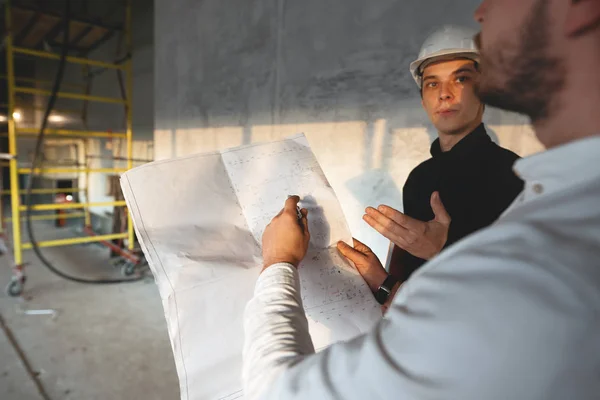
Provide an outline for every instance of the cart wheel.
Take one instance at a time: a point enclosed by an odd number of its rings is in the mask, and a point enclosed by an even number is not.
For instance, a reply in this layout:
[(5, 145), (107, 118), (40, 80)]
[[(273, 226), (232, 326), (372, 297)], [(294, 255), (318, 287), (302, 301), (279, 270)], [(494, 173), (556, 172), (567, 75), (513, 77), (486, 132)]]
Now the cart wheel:
[(134, 274), (136, 265), (135, 264), (131, 262), (126, 262), (121, 268), (122, 274), (125, 276), (130, 276)]
[(114, 268), (124, 268), (125, 265), (127, 261), (122, 258), (117, 258), (110, 261)]
[(20, 296), (23, 292), (24, 280), (14, 279), (9, 282), (9, 283), (6, 288), (6, 292), (9, 296), (16, 297)]

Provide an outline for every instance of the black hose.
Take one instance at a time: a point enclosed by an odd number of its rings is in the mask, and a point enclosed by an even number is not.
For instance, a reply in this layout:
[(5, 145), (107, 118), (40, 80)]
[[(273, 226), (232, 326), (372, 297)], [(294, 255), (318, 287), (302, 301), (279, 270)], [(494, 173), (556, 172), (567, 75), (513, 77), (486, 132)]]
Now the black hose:
[(141, 280), (144, 276), (128, 279), (89, 279), (72, 276), (59, 270), (48, 260), (44, 256), (35, 238), (32, 223), (32, 194), (34, 177), (43, 149), (44, 139), (44, 135), (49, 116), (54, 106), (63, 76), (66, 59), (68, 53), (69, 31), (70, 0), (65, 0), (64, 26), (63, 31), (64, 32), (59, 67), (55, 79), (51, 95), (48, 102), (36, 144), (31, 170), (30, 177), (27, 187), (26, 196), (26, 222), (27, 230), (33, 250), (42, 263), (51, 271), (62, 278), (79, 283), (92, 284), (110, 284), (134, 282)]

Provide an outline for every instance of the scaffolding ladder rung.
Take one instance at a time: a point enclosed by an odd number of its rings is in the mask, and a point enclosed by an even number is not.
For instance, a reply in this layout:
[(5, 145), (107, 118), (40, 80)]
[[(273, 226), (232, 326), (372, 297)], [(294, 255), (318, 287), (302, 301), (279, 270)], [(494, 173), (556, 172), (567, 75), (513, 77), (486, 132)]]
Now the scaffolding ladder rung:
[[(37, 242), (38, 247), (52, 247), (70, 245), (88, 243), (92, 243), (96, 242), (113, 240), (118, 239), (123, 239), (127, 238), (128, 234), (126, 233), (119, 233), (115, 234), (101, 235), (95, 236), (83, 237), (62, 239)], [(23, 249), (31, 249), (32, 247), (31, 243), (23, 243)]]
[[(57, 92), (56, 96), (60, 98), (66, 98), (78, 100), (85, 100), (108, 103), (126, 104), (126, 100), (119, 98), (115, 98), (95, 96), (75, 93), (65, 92)], [(36, 94), (46, 96), (51, 96), (52, 92), (47, 90), (31, 88), (21, 87), (15, 87), (14, 91), (19, 93)]]
[[(36, 84), (42, 84), (53, 85), (55, 81), (51, 80), (35, 79), (31, 78), (19, 77), (14, 76), (14, 80), (17, 82), (21, 81), (22, 82)], [(80, 84), (65, 82), (61, 82), (61, 86), (66, 87), (70, 87), (78, 89), (86, 88), (84, 84)], [(4, 74), (0, 74), (0, 79), (7, 80), (8, 76)]]
[[(100, 131), (71, 130), (67, 129), (45, 129), (45, 134), (52, 135), (82, 136), (89, 137), (97, 137), (120, 138), (126, 138), (128, 134), (124, 133), (116, 133)], [(17, 128), (17, 135), (35, 135), (39, 134), (39, 129), (35, 128)]]
[[(87, 208), (96, 207), (113, 206), (117, 207), (126, 206), (126, 201), (112, 201), (110, 202), (105, 202), (83, 203), (61, 203), (39, 204), (33, 205), (29, 207), (31, 210), (38, 211), (53, 210), (70, 209)], [(20, 206), (19, 209), (21, 211), (26, 211), (28, 207), (26, 206)]]
[[(31, 218), (32, 221), (48, 220), (63, 219), (81, 218), (85, 217), (85, 213), (67, 213), (65, 214), (61, 214), (39, 215), (33, 215)], [(3, 220), (8, 223), (12, 223), (12, 217), (8, 217)], [(20, 221), (24, 221), (28, 218), (26, 216), (22, 216)]]
[[(105, 68), (118, 69), (124, 70), (126, 67), (123, 65), (105, 62), (70, 56), (66, 56), (66, 61), (72, 63), (77, 63), (85, 65), (101, 67)], [(13, 46), (12, 49), (14, 53), (18, 53), (32, 56), (36, 57), (60, 60), (60, 55), (49, 52), (29, 49), (20, 47)]]
[[(125, 168), (98, 168), (94, 169), (84, 168), (35, 168), (34, 173), (38, 174), (42, 173), (55, 174), (82, 173), (118, 173), (125, 172), (128, 170)], [(31, 174), (32, 170), (31, 168), (19, 168), (18, 171), (19, 174)]]
[[(32, 189), (31, 192), (33, 194), (45, 194), (66, 193), (82, 192), (86, 190), (82, 188), (47, 188), (45, 189)], [(19, 190), (19, 194), (23, 195), (29, 192), (26, 190)], [(9, 190), (3, 190), (1, 193), (5, 195), (12, 192)]]

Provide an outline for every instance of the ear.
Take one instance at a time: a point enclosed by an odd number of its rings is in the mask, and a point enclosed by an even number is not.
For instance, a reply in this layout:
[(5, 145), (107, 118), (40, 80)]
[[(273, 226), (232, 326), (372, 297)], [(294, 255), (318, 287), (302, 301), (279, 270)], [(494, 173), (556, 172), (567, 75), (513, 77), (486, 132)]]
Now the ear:
[(570, 2), (565, 22), (565, 32), (568, 37), (575, 37), (591, 29), (600, 25), (600, 1), (596, 0), (570, 0)]

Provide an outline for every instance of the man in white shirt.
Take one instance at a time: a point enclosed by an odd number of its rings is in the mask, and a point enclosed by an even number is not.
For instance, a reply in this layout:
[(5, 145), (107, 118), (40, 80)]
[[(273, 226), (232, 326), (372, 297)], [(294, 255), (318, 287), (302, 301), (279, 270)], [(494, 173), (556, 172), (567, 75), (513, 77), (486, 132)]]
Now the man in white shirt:
[[(600, 176), (600, 0), (485, 0), (474, 14), (482, 29), (479, 40), (482, 74), (477, 93), (486, 104), (529, 115), (537, 136), (549, 151), (516, 162), (515, 171), (526, 182), (524, 191), (495, 224), (449, 247), (414, 274), (399, 290), (396, 284), (386, 317), (369, 333), (350, 342), (335, 344), (315, 355), (303, 310), (296, 267), (305, 254), (309, 234), (304, 211), (301, 225), (297, 222), (295, 208), (299, 198), (289, 198), (282, 213), (273, 219), (263, 237), (264, 268), (246, 310), (243, 379), (246, 399), (455, 399), (466, 400), (545, 399), (597, 399), (600, 395)], [(368, 282), (371, 270), (360, 271)]]

